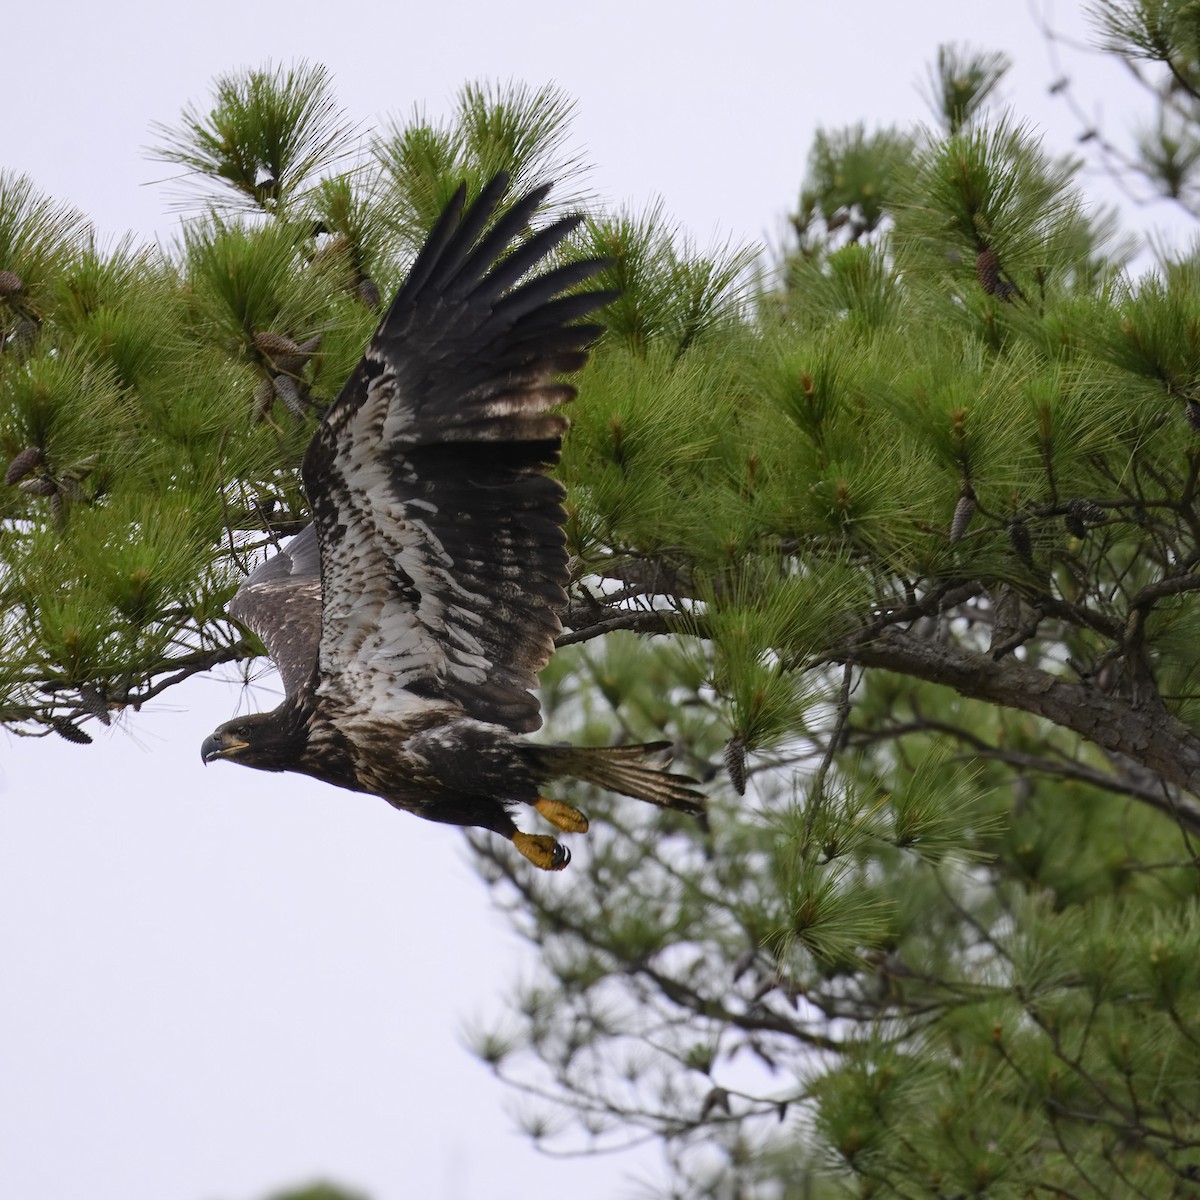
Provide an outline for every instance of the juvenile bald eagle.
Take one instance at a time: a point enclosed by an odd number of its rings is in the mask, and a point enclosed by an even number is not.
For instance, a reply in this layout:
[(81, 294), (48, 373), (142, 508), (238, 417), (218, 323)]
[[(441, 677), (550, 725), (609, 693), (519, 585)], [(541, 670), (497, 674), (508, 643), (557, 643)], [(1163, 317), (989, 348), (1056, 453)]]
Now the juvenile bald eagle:
[(544, 261), (580, 222), (577, 216), (525, 233), (548, 188), (531, 191), (493, 221), (508, 183), (498, 176), (469, 208), (463, 187), (444, 210), (361, 359), (308, 446), (301, 470), (314, 521), (246, 579), (230, 605), (230, 614), (260, 636), (283, 677), (285, 700), (273, 712), (232, 719), (203, 741), (202, 760), (226, 758), (260, 769), (299, 772), (348, 789), (370, 793), (429, 820), (492, 830), (507, 837), (538, 868), (560, 870), (571, 856), (553, 837), (519, 832), (509, 811), (518, 803), (531, 804), (558, 829), (582, 833), (588, 821), (578, 809), (543, 795), (544, 785), (571, 778), (680, 811), (700, 813), (700, 796), (685, 778), (646, 764), (645, 757), (666, 744), (605, 748), (539, 745), (517, 736), (540, 727), (539, 705), (531, 690), (553, 651), (568, 578), (562, 487), (546, 473), (558, 459), (566, 420), (556, 409), (575, 395), (559, 378), (582, 367), (601, 327), (577, 322), (616, 296), (609, 291), (571, 291), (603, 268), (590, 258), (548, 268)]

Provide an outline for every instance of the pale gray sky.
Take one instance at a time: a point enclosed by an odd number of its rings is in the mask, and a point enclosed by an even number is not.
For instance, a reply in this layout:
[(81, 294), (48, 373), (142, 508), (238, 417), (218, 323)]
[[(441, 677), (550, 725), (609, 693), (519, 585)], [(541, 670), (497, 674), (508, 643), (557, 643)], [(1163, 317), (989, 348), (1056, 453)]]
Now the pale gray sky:
[[(620, 1194), (622, 1181), (654, 1174), (657, 1158), (547, 1161), (513, 1131), (508, 1095), (460, 1046), (462, 1023), (497, 1004), (531, 955), (510, 936), (466, 864), (460, 834), (309, 780), (199, 762), (199, 742), (241, 702), (267, 708), (276, 696), (200, 679), (104, 733), (93, 747), (4, 738), (0, 750), (0, 1188), (25, 1200), (252, 1200), (281, 1185), (325, 1175), (379, 1199), (599, 1200)], [(858, 4), (623, 0), (588, 5), (450, 0), (435, 4), (226, 0), (197, 4), (48, 2), (10, 6), (3, 16), (5, 115), (0, 132), (0, 166), (27, 172), (41, 189), (84, 210), (103, 234), (169, 235), (174, 223), (163, 188), (146, 185), (166, 172), (143, 156), (151, 121), (172, 121), (187, 101), (204, 102), (211, 77), (233, 67), (304, 58), (326, 63), (349, 114), (368, 125), (420, 105), (436, 116), (463, 82), (485, 78), (556, 82), (579, 101), (575, 133), (600, 195), (640, 206), (656, 196), (701, 240), (774, 238), (797, 193), (815, 127), (925, 119), (916, 84), (940, 40), (1008, 50), (1017, 62), (1005, 94), (1066, 150), (1076, 127), (1045, 91), (1053, 71), (1026, 5), (985, 0), (859, 0)], [(1120, 72), (1076, 59), (1086, 95), (1112, 122), (1126, 118)], [(1079, 32), (1078, 6), (1059, 0), (1058, 23)]]

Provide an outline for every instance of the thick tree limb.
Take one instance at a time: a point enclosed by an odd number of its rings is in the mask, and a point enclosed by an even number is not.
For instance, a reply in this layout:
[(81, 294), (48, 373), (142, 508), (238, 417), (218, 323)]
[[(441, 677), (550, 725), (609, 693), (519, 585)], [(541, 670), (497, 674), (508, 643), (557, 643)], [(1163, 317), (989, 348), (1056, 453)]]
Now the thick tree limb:
[[(963, 696), (1031, 713), (1074, 731), (1108, 752), (1124, 755), (1150, 769), (1167, 782), (1200, 795), (1200, 737), (1154, 702), (1139, 706), (1010, 658), (998, 662), (991, 657), (945, 642), (920, 639), (890, 627), (868, 641), (858, 636), (827, 655), (833, 661), (883, 669), (952, 688)], [(1189, 827), (1200, 815), (1188, 805)]]
[[(1016, 767), (1020, 770), (1079, 782), (1117, 794), (1131, 797), (1178, 819), (1194, 832), (1200, 832), (1200, 806), (1182, 799), (1175, 788), (1169, 788), (1151, 772), (1130, 765), (1142, 778), (1135, 778), (1133, 774), (1115, 775), (1074, 760), (1044, 757), (996, 746), (960, 727), (936, 720), (919, 719), (870, 731), (855, 731), (849, 740), (862, 744), (885, 739), (900, 738), (910, 733), (933, 732), (947, 735), (966, 744), (975, 756), (991, 759)], [(1123, 761), (1121, 756), (1113, 756), (1118, 762)]]

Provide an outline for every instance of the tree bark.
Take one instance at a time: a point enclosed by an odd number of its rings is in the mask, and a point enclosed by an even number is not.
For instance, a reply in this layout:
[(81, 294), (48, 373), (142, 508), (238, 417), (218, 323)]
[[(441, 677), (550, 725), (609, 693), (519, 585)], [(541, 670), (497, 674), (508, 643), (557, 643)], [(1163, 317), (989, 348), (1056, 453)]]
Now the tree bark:
[[(1200, 736), (1170, 714), (1157, 701), (1139, 705), (1008, 657), (1001, 660), (942, 641), (915, 638), (899, 629), (889, 627), (868, 640), (850, 640), (829, 655), (831, 660), (868, 668), (879, 668), (950, 687), (963, 696), (1031, 713), (1076, 732), (1110, 754), (1126, 756), (1150, 770), (1163, 780), (1195, 795), (1200, 793)], [(1188, 801), (1173, 801), (1165, 786), (1162, 806), (1176, 815), (1190, 829), (1200, 831), (1200, 806)]]

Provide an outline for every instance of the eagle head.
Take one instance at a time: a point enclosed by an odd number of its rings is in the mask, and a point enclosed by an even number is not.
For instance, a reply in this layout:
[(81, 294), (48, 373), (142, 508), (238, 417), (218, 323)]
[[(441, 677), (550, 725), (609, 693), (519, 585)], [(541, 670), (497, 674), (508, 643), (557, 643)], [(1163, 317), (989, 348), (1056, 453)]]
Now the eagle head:
[(292, 722), (281, 721), (279, 711), (244, 715), (224, 723), (205, 739), (201, 748), (202, 761), (206, 764), (217, 759), (228, 759), (263, 770), (279, 770), (296, 769), (297, 752), (303, 747), (297, 745), (297, 731)]

